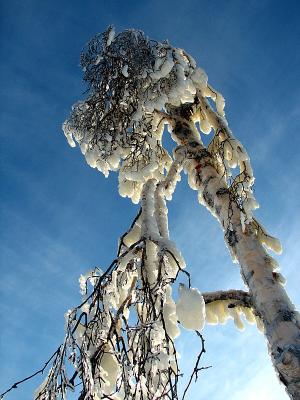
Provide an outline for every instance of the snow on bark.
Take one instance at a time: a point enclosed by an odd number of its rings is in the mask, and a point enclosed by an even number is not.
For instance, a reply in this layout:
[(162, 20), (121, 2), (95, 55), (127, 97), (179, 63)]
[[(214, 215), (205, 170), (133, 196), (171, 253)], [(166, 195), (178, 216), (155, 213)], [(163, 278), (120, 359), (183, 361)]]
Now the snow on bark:
[[(245, 182), (244, 192), (239, 196), (230, 189), (239, 183), (240, 175), (236, 178), (231, 187), (228, 184), (226, 170), (227, 166), (222, 167), (221, 161), (213, 157), (212, 153), (202, 145), (201, 141), (195, 139), (193, 124), (188, 117), (183, 123), (182, 118), (182, 112), (178, 111), (179, 116), (173, 132), (180, 144), (184, 146), (186, 153), (185, 167), (193, 188), (198, 190), (200, 200), (219, 221), (225, 233), (225, 239), (234, 261), (238, 261), (241, 267), (241, 274), (249, 290), (254, 311), (258, 320), (258, 325), (261, 321), (268, 344), (271, 359), (281, 381), (286, 387), (287, 392), (291, 398), (298, 399), (300, 394), (300, 326), (299, 315), (287, 295), (274, 270), (276, 264), (263, 247), (263, 243), (280, 253), (281, 247), (278, 241), (266, 234), (264, 230), (252, 216), (252, 210), (256, 205), (254, 201), (250, 206), (248, 201), (253, 199), (251, 187), (253, 183), (253, 175), (249, 160), (246, 160), (245, 151), (240, 145), (234, 145), (231, 150), (239, 147), (242, 158), (237, 157), (240, 164), (242, 177)], [(207, 102), (200, 99), (200, 103), (205, 109), (212, 125), (218, 134), (222, 133), (223, 137), (232, 138), (226, 121), (211, 109)], [(242, 328), (239, 318), (232, 310), (232, 315), (237, 325)], [(215, 317), (211, 315), (212, 323)], [(247, 206), (243, 206), (245, 201)], [(214, 322), (218, 322), (217, 317)]]
[[(81, 63), (88, 86), (88, 98), (74, 105), (70, 116), (63, 125), (63, 130), (69, 144), (73, 147), (78, 144), (88, 164), (108, 177), (109, 171), (119, 171), (119, 195), (131, 198), (133, 203), (140, 203), (141, 211), (128, 230), (120, 239), (117, 257), (105, 273), (96, 270), (80, 276), (80, 290), (84, 297), (82, 304), (66, 313), (67, 331), (66, 340), (57, 353), (50, 372), (38, 393), (39, 400), (54, 399), (58, 393), (64, 398), (67, 387), (74, 387), (74, 379), (78, 374), (83, 384), (81, 399), (119, 399), (166, 398), (177, 399), (177, 383), (180, 376), (174, 339), (179, 335), (178, 320), (186, 329), (201, 330), (205, 320), (209, 323), (223, 323), (232, 317), (238, 329), (243, 329), (242, 316), (265, 332), (273, 364), (292, 399), (300, 398), (300, 339), (299, 316), (285, 292), (276, 261), (267, 253), (266, 248), (281, 252), (280, 242), (271, 236), (253, 216), (253, 212), (258, 206), (252, 190), (254, 178), (248, 154), (241, 143), (233, 136), (225, 117), (223, 96), (210, 85), (206, 74), (184, 50), (173, 47), (167, 42), (150, 41), (141, 31), (129, 30), (117, 34), (111, 26), (103, 34), (95, 36), (87, 45), (81, 56)], [(196, 289), (180, 285), (177, 306), (172, 297), (172, 285), (185, 268), (185, 261), (174, 243), (169, 238), (167, 201), (171, 199), (183, 168), (187, 172), (189, 186), (198, 192), (199, 201), (218, 219), (224, 231), (226, 242), (234, 261), (240, 262), (242, 276), (250, 291), (246, 295), (240, 291), (217, 292), (203, 295)], [(165, 124), (178, 146), (171, 157), (162, 142)], [(66, 376), (65, 359), (70, 360), (75, 372), (71, 380)], [(213, 134), (211, 142), (206, 149), (201, 139), (201, 134)], [(199, 358), (204, 350), (202, 349), (193, 374), (197, 375)]]
[(205, 302), (206, 318), (206, 322), (209, 324), (224, 324), (231, 318), (233, 319), (236, 326), (239, 330), (244, 330), (244, 325), (241, 316), (243, 316), (249, 324), (257, 323), (258, 328), (260, 328), (260, 319), (253, 314), (251, 299), (248, 293), (241, 290), (229, 290), (227, 291), (222, 291), (202, 293)]

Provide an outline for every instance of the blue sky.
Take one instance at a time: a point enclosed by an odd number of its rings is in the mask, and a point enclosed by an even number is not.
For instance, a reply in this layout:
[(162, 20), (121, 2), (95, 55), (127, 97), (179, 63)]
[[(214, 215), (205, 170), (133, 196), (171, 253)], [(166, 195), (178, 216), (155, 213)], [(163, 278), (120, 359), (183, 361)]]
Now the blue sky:
[[(299, 212), (300, 187), (299, 182), (299, 124), (300, 120), (299, 99), (299, 2), (270, 0), (250, 1), (177, 0), (131, 1), (74, 0), (70, 1), (11, 0), (1, 4), (1, 114), (1, 278), (0, 285), (1, 343), (0, 392), (16, 380), (38, 369), (64, 338), (64, 312), (79, 302), (78, 276), (97, 264), (104, 267), (114, 258), (118, 236), (128, 227), (138, 208), (118, 195), (116, 175), (106, 179), (86, 164), (79, 150), (69, 148), (61, 130), (61, 124), (68, 115), (72, 104), (83, 97), (84, 88), (79, 63), (80, 51), (90, 37), (113, 23), (118, 30), (132, 27), (144, 30), (149, 37), (159, 40), (168, 39), (173, 45), (185, 48), (208, 73), (210, 83), (224, 94), (226, 101), (226, 114), (233, 132), (245, 145), (251, 158), (256, 178), (255, 193), (261, 207), (256, 214), (270, 232), (282, 240), (284, 252), (278, 259), (287, 278), (286, 289), (299, 308)], [(226, 326), (207, 326), (204, 331), (207, 352), (203, 360), (204, 365), (213, 365), (211, 369), (204, 371), (188, 396), (199, 400), (246, 399), (273, 400), (288, 399), (271, 369), (264, 338), (250, 325), (241, 334), (230, 321)], [(203, 291), (243, 287), (237, 264), (233, 265), (223, 241), (223, 235), (216, 221), (197, 202), (196, 193), (191, 191), (183, 178), (169, 207), (171, 235), (182, 251), (192, 276), (193, 285)], [(178, 339), (182, 365), (188, 370), (197, 342), (192, 335), (183, 333)], [(9, 394), (6, 399), (31, 399), (32, 391), (41, 381), (37, 378)]]

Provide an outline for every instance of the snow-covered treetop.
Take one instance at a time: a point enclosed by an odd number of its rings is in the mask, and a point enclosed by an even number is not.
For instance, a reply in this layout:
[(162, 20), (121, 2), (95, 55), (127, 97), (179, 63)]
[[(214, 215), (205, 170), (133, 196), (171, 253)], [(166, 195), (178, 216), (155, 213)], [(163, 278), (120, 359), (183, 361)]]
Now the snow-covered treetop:
[(187, 102), (193, 102), (197, 88), (205, 88), (207, 84), (207, 77), (204, 71), (196, 67), (194, 59), (182, 50), (171, 46), (167, 41), (161, 43), (150, 40), (139, 30), (126, 30), (116, 35), (114, 28), (110, 27), (103, 34), (99, 34), (90, 40), (81, 56), (81, 65), (84, 71), (84, 79), (88, 85), (88, 98), (74, 105), (70, 117), (64, 124), (63, 129), (70, 145), (74, 146), (77, 141), (89, 165), (100, 170), (107, 176), (110, 171), (120, 170), (120, 194), (130, 196), (135, 203), (139, 200), (142, 184), (147, 178), (159, 177), (169, 168), (171, 160), (161, 141), (165, 122), (158, 113), (168, 105), (177, 106)]
[[(252, 194), (253, 174), (248, 155), (240, 142), (235, 139), (229, 128), (224, 112), (224, 97), (209, 85), (207, 75), (184, 50), (171, 46), (168, 41), (159, 42), (148, 39), (142, 31), (130, 29), (117, 34), (111, 25), (105, 32), (92, 38), (81, 55), (81, 63), (84, 73), (84, 81), (88, 84), (87, 99), (74, 105), (70, 116), (63, 125), (63, 129), (70, 145), (75, 146), (77, 142), (89, 165), (100, 170), (107, 177), (110, 171), (119, 171), (119, 195), (130, 197), (134, 203), (139, 203), (145, 182), (152, 178), (162, 183), (173, 164), (177, 162), (175, 174), (180, 174), (179, 169), (183, 167), (189, 176), (189, 183), (192, 188), (197, 190), (197, 176), (198, 170), (193, 163), (188, 163), (189, 159), (198, 157), (199, 150), (205, 150), (210, 158), (209, 162), (226, 181), (226, 186), (230, 189), (231, 199), (235, 201), (242, 212), (242, 224), (252, 221), (252, 210), (259, 207)], [(172, 137), (179, 147), (185, 147), (182, 165), (178, 162), (178, 157), (171, 157), (163, 146), (162, 139), (165, 123), (169, 126)], [(210, 144), (205, 148), (201, 139), (201, 135), (213, 132)]]

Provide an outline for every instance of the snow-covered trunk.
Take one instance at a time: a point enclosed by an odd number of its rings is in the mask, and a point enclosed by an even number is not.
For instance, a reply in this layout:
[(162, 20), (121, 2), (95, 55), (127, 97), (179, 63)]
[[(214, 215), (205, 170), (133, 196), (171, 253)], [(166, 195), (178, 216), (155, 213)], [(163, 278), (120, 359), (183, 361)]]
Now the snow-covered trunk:
[(225, 239), (234, 260), (240, 263), (242, 279), (248, 287), (255, 314), (259, 316), (262, 320), (271, 358), (280, 380), (286, 387), (286, 391), (292, 399), (300, 399), (300, 324), (299, 315), (278, 279), (278, 274), (273, 271), (272, 259), (260, 242), (252, 225), (242, 225), (241, 211), (230, 193), (227, 183), (224, 178), (216, 169), (211, 155), (201, 142), (196, 133), (194, 124), (180, 115), (173, 129), (173, 136), (179, 145), (186, 149), (186, 163), (185, 168), (188, 173), (190, 185), (199, 192), (199, 201), (207, 207), (220, 223), (225, 233)]

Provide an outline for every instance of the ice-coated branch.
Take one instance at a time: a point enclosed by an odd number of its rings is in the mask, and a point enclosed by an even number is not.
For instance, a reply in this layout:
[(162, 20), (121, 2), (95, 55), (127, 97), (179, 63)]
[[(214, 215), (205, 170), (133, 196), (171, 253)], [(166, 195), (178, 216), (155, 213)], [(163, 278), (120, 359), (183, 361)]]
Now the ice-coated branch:
[[(108, 175), (110, 171), (119, 171), (119, 194), (141, 204), (141, 213), (121, 239), (117, 258), (102, 277), (90, 276), (81, 279), (83, 288), (96, 281), (94, 289), (87, 299), (68, 316), (68, 329), (66, 348), (71, 348), (71, 358), (76, 369), (80, 371), (84, 387), (81, 397), (96, 396), (116, 399), (122, 392), (126, 399), (151, 398), (176, 398), (179, 371), (174, 340), (178, 333), (176, 308), (172, 299), (172, 284), (185, 267), (185, 262), (173, 242), (169, 239), (166, 200), (170, 200), (183, 167), (187, 173), (190, 187), (198, 192), (199, 201), (218, 219), (224, 231), (225, 240), (234, 261), (238, 261), (245, 284), (249, 287), (249, 296), (256, 321), (263, 326), (273, 363), (291, 398), (296, 399), (300, 397), (300, 327), (299, 316), (284, 290), (276, 261), (267, 253), (266, 248), (281, 252), (280, 242), (271, 236), (253, 216), (253, 212), (258, 206), (253, 194), (254, 177), (249, 157), (243, 146), (233, 135), (225, 117), (223, 96), (210, 85), (206, 74), (184, 50), (173, 47), (167, 41), (159, 42), (150, 40), (140, 31), (130, 29), (117, 34), (112, 26), (103, 33), (91, 39), (81, 56), (81, 63), (88, 88), (88, 98), (74, 105), (70, 116), (62, 126), (70, 146), (78, 144), (89, 165)], [(230, 315), (238, 327), (242, 327), (241, 312), (250, 322), (254, 318), (249, 307), (245, 307), (235, 299), (220, 299), (206, 303), (206, 320), (211, 323), (222, 322)], [(62, 370), (55, 365), (41, 390), (51, 394), (64, 391), (70, 383)], [(165, 124), (177, 146), (172, 157), (163, 146)], [(185, 298), (204, 298), (189, 285)], [(203, 143), (202, 135), (211, 134), (212, 138), (207, 148)], [(182, 311), (181, 318), (187, 326), (192, 326)], [(133, 326), (128, 316), (132, 311), (135, 317)]]
[(0, 399), (3, 399), (5, 395), (7, 395), (11, 390), (19, 388), (18, 387), (18, 386), (27, 381), (40, 374), (43, 374), (45, 370), (49, 364), (53, 359), (55, 357), (59, 354), (61, 346), (49, 357), (49, 359), (44, 363), (43, 367), (38, 370), (34, 372), (28, 376), (14, 383), (6, 390), (2, 393), (0, 395)]
[(263, 330), (262, 322), (259, 316), (253, 313), (252, 301), (249, 293), (242, 290), (230, 290), (224, 291), (220, 290), (215, 292), (205, 292), (202, 294), (205, 302), (206, 318), (206, 323), (211, 324), (226, 323), (228, 319), (232, 318), (236, 327), (240, 330), (244, 330), (244, 324), (241, 316), (244, 316), (247, 321), (251, 324), (256, 322), (258, 329)]
[[(214, 147), (205, 148), (201, 141), (195, 138), (195, 127), (192, 117), (195, 103), (176, 109), (172, 109), (172, 114), (175, 119), (178, 112), (178, 118), (174, 126), (173, 135), (177, 137), (178, 143), (185, 146), (186, 154), (185, 168), (188, 174), (190, 187), (198, 191), (199, 200), (219, 221), (225, 233), (225, 240), (234, 260), (239, 262), (241, 269), (241, 274), (249, 290), (255, 315), (260, 318), (268, 343), (269, 351), (275, 368), (289, 395), (293, 399), (298, 399), (300, 392), (300, 324), (299, 315), (286, 293), (282, 285), (281, 275), (276, 272), (277, 264), (267, 252), (264, 245), (270, 247), (274, 250), (280, 252), (281, 248), (277, 240), (269, 236), (258, 222), (253, 218), (251, 210), (255, 207), (255, 203), (250, 201), (251, 196), (247, 168), (243, 169), (243, 161), (241, 161), (241, 171), (239, 177), (242, 190), (231, 190), (235, 185), (235, 181), (231, 184), (227, 177), (226, 168), (219, 168), (223, 161), (222, 157), (218, 166), (218, 153), (214, 153)], [(214, 110), (210, 110), (211, 118), (216, 118), (222, 122), (218, 125), (216, 119), (215, 129), (224, 129), (225, 123)], [(217, 318), (212, 317), (212, 321), (218, 322)], [(237, 316), (233, 316), (238, 323)], [(199, 103), (201, 108), (201, 98)]]
[(210, 292), (203, 292), (202, 295), (204, 299), (206, 305), (213, 302), (218, 301), (231, 301), (233, 305), (234, 304), (238, 304), (244, 307), (252, 307), (251, 300), (249, 293), (242, 290), (229, 290), (225, 291), (221, 290), (220, 291)]
[(84, 73), (84, 79), (88, 85), (88, 98), (74, 105), (70, 116), (63, 125), (63, 130), (70, 145), (74, 147), (77, 143), (90, 166), (103, 172), (106, 177), (110, 171), (119, 171), (119, 191), (121, 195), (129, 197), (138, 204), (143, 185), (147, 179), (160, 179), (162, 174), (169, 169), (172, 160), (162, 144), (162, 136), (165, 123), (171, 123), (168, 114), (161, 111), (168, 105), (178, 106), (183, 102), (193, 101), (197, 88), (206, 86), (207, 82), (206, 74), (196, 66), (195, 61), (184, 50), (172, 47), (167, 41), (161, 43), (149, 40), (140, 30), (126, 30), (117, 34), (111, 26), (107, 31), (91, 39), (81, 56), (81, 63)]
[[(144, 184), (141, 199), (141, 208), (127, 232), (121, 236), (117, 256), (104, 273), (100, 268), (96, 268), (79, 277), (80, 291), (83, 296), (82, 303), (66, 313), (66, 338), (54, 360), (46, 378), (35, 393), (35, 400), (65, 399), (68, 391), (81, 383), (82, 389), (79, 398), (83, 400), (97, 399), (132, 400), (145, 398), (178, 399), (178, 382), (181, 376), (175, 342), (180, 333), (178, 321), (188, 329), (201, 329), (204, 321), (204, 302), (200, 293), (194, 288), (185, 288), (185, 295), (176, 306), (172, 293), (172, 286), (185, 266), (183, 258), (173, 242), (168, 238), (166, 205), (163, 197), (166, 183), (172, 181), (178, 170), (178, 161), (175, 156), (174, 165), (165, 179), (159, 182), (155, 179), (150, 179)], [(191, 301), (197, 301), (195, 310), (197, 314), (192, 328), (187, 323), (186, 316), (182, 318), (180, 313), (182, 308), (190, 305), (189, 313), (192, 318), (193, 309)], [(204, 348), (202, 347), (196, 361), (196, 365), (192, 373), (192, 377), (205, 367), (198, 367)], [(202, 298), (203, 306), (198, 300)]]

